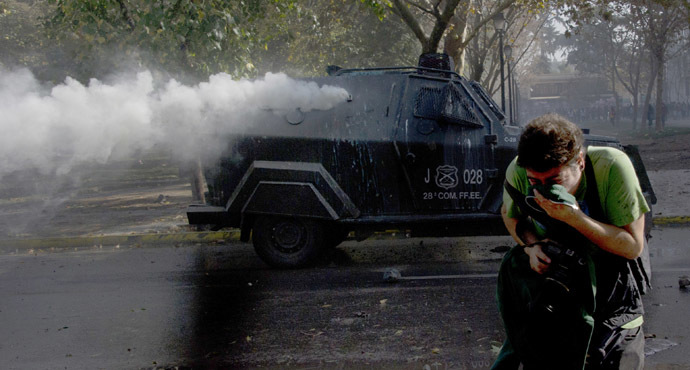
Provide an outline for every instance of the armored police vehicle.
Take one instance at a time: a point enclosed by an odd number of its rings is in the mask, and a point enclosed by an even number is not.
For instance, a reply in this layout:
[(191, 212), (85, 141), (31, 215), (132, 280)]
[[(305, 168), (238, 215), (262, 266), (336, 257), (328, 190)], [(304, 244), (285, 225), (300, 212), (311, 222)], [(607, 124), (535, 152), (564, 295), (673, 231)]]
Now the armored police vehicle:
[[(187, 212), (190, 224), (209, 224), (217, 229), (228, 226), (241, 229), (241, 240), (247, 242), (251, 236), (256, 252), (269, 265), (277, 267), (300, 267), (314, 261), (320, 253), (339, 244), (352, 231), (361, 236), (376, 230), (399, 229), (408, 230), (414, 235), (480, 235), (506, 233), (500, 215), (505, 168), (516, 154), (520, 128), (507, 123), (503, 112), (480, 85), (453, 72), (452, 61), (444, 54), (422, 55), (419, 66), (408, 67), (361, 69), (331, 69), (330, 76), (310, 79), (318, 84), (342, 87), (350, 94), (347, 101), (328, 110), (303, 112), (298, 108), (282, 116), (268, 114), (241, 135), (228, 139), (229, 147), (218, 163), (208, 163), (204, 173), (208, 184), (207, 205), (191, 205)], [(589, 145), (620, 145), (612, 138), (586, 135)], [(645, 190), (652, 192), (647, 180)]]

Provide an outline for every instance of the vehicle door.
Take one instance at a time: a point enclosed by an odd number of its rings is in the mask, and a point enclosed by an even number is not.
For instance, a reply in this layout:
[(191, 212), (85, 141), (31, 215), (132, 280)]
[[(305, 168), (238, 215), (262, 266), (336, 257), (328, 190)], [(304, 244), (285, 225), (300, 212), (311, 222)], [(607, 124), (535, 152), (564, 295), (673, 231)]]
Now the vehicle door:
[(423, 212), (448, 211), (468, 212), (480, 209), (488, 188), (488, 177), (495, 172), (492, 161), (491, 149), (487, 139), (492, 137), (488, 120), (483, 116), (468, 90), (468, 85), (456, 80), (438, 79), (425, 76), (410, 75), (404, 96), (405, 106), (402, 107), (395, 138), (395, 146), (403, 167), (406, 181), (416, 209)]

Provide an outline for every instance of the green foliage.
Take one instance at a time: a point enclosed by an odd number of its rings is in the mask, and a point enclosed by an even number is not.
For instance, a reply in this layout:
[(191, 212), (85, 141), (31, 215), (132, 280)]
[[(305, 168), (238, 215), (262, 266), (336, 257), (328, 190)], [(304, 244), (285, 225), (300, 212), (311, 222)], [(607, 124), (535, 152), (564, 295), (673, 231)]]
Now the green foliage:
[[(115, 65), (124, 56), (132, 57), (148, 67), (162, 67), (169, 71), (178, 71), (182, 75), (194, 75), (201, 76), (223, 70), (236, 76), (251, 76), (257, 72), (250, 57), (251, 51), (264, 45), (282, 30), (283, 20), (286, 15), (294, 11), (294, 0), (225, 1), (217, 0), (49, 0), (55, 10), (44, 24), (59, 42), (76, 41), (83, 47), (76, 51), (75, 59), (84, 61), (111, 59)], [(117, 68), (121, 66), (111, 65), (107, 68)], [(95, 71), (83, 71), (88, 75)]]
[(370, 10), (371, 4), (344, 0), (317, 1), (313, 0), (299, 0), (294, 4), (299, 10), (298, 14), (293, 14), (285, 19), (285, 32), (278, 35), (261, 48), (252, 53), (258, 69), (265, 71), (284, 71), (294, 76), (306, 76), (323, 75), (327, 65), (338, 65), (345, 68), (402, 65), (414, 65), (419, 54), (419, 45), (414, 37), (396, 17), (381, 17)]
[(382, 20), (386, 17), (388, 13), (387, 8), (391, 8), (392, 6), (391, 2), (386, 0), (382, 1), (372, 0), (360, 0), (360, 2), (370, 8), (375, 15), (381, 20)]
[(0, 45), (0, 64), (7, 67), (24, 66), (41, 66), (45, 61), (37, 51), (45, 48), (44, 40), (40, 31), (40, 27), (36, 27), (34, 20), (40, 12), (38, 5), (33, 7), (24, 2), (9, 0), (11, 1), (0, 1)]
[(345, 67), (414, 64), (419, 53), (415, 39), (395, 17), (386, 17), (388, 1), (352, 0), (255, 0), (251, 1), (191, 0), (49, 0), (54, 10), (44, 23), (52, 36), (60, 43), (79, 45), (72, 49), (74, 59), (80, 67), (76, 77), (86, 78), (106, 74), (134, 61), (145, 67), (165, 70), (179, 78), (203, 79), (210, 74), (224, 71), (236, 77), (252, 77), (267, 71), (285, 71), (292, 75), (322, 75), (327, 64), (337, 64)]

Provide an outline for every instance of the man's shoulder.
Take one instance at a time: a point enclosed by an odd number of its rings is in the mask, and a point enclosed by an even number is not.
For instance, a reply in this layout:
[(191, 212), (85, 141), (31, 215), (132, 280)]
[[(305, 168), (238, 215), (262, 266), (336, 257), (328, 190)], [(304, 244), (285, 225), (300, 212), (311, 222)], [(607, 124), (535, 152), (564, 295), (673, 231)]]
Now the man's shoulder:
[(604, 146), (589, 146), (587, 149), (587, 153), (592, 161), (592, 162), (596, 162), (600, 161), (609, 162), (617, 160), (621, 158), (627, 158), (627, 155), (621, 150), (617, 148)]
[(524, 178), (526, 181), (526, 170), (517, 164), (517, 155), (510, 163), (506, 169), (506, 177), (511, 184), (516, 185), (511, 180), (519, 178)]
[(529, 187), (529, 183), (525, 169), (517, 164), (517, 157), (515, 157), (508, 166), (505, 173), (505, 179), (507, 183), (511, 185), (523, 194), (527, 194), (527, 191)]
[(617, 167), (627, 168), (630, 160), (626, 153), (619, 149), (612, 147), (590, 146), (587, 150), (587, 154), (591, 161), (596, 174), (597, 175), (607, 173), (613, 166)]

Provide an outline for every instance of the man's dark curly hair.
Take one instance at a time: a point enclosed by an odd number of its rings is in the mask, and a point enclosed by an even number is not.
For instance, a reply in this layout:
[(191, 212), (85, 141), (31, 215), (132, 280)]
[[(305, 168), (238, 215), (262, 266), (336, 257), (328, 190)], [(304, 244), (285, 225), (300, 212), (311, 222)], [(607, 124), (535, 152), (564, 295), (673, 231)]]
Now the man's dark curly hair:
[(568, 163), (576, 157), (583, 148), (584, 138), (580, 128), (560, 115), (553, 113), (549, 113), (536, 118), (527, 125), (521, 135), (518, 146), (518, 157), (517, 162), (521, 167), (540, 172), (544, 172)]

